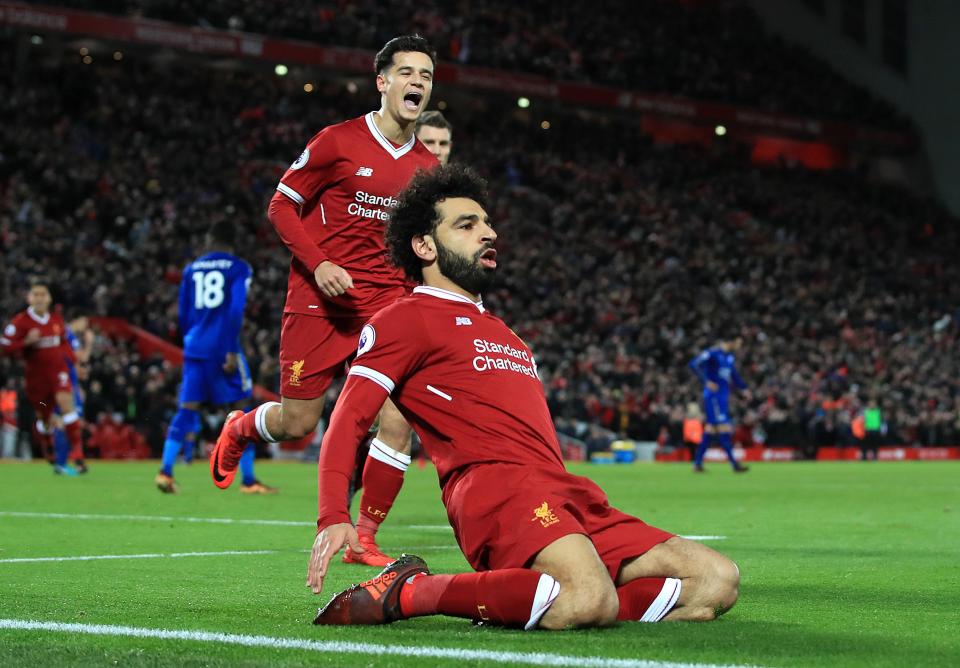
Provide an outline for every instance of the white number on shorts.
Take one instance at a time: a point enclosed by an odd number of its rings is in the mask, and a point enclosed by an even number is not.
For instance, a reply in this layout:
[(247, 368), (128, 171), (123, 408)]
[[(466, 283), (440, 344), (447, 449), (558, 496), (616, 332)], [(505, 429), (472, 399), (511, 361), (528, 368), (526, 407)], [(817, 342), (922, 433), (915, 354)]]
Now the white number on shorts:
[(225, 280), (221, 271), (211, 271), (209, 272), (194, 272), (193, 277), (195, 285), (195, 309), (211, 309), (220, 306), (224, 300), (224, 289)]

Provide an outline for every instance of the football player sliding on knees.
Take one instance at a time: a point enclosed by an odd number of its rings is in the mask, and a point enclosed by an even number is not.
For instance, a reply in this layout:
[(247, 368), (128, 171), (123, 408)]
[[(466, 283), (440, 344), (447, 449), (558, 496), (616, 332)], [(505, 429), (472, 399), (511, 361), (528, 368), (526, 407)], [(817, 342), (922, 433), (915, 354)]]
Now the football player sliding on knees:
[(359, 348), (326, 432), (320, 454), (318, 531), (308, 564), (307, 586), (319, 595), (332, 558), (343, 547), (360, 545), (345, 499), (356, 451), (388, 395), (418, 434), (439, 475), (443, 501), (462, 552), (475, 572), (433, 575), (420, 557), (403, 555), (374, 578), (337, 593), (316, 615), (315, 624), (380, 624), (423, 615), (445, 614), (508, 627), (556, 629), (610, 625), (617, 621), (710, 620), (732, 608), (738, 597), (739, 571), (730, 559), (707, 547), (652, 526), (609, 505), (606, 494), (592, 481), (566, 472), (533, 353), (528, 345), (483, 305), (481, 298), (497, 269), (496, 233), (489, 217), (485, 182), (464, 166), (446, 165), (431, 173), (419, 173), (401, 195), (387, 226), (386, 242), (392, 261), (420, 286), (374, 315), (363, 328)]
[[(287, 295), (280, 327), (281, 402), (266, 402), (246, 415), (232, 412), (222, 430), (211, 459), (211, 473), (217, 487), (229, 487), (246, 444), (300, 439), (314, 431), (322, 415), (326, 390), (356, 352), (356, 340), (364, 323), (377, 311), (409, 293), (404, 273), (385, 262), (384, 226), (397, 195), (417, 170), (435, 168), (439, 162), (415, 135), (416, 122), (430, 101), (436, 54), (421, 36), (403, 36), (390, 40), (375, 57), (376, 86), (381, 96), (380, 110), (325, 128), (315, 135), (282, 177), (269, 206), (268, 217), (292, 255)], [(365, 466), (362, 480), (369, 491), (358, 522), (361, 539), (345, 554), (345, 561), (381, 567), (393, 561), (376, 546), (376, 532), (400, 488), (409, 460), (410, 425), (388, 400), (380, 413), (378, 431), (369, 448), (376, 459)]]

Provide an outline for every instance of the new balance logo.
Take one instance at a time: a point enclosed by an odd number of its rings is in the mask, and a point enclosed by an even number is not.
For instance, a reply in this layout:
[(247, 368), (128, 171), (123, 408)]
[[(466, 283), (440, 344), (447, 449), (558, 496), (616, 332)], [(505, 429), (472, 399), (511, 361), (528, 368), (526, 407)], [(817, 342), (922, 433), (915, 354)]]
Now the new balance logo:
[(355, 175), (357, 176), (370, 177), (373, 175), (373, 169), (368, 167), (360, 167), (357, 171)]
[(457, 316), (455, 322), (456, 326), (467, 326), (472, 325), (472, 320), (468, 317), (461, 317)]

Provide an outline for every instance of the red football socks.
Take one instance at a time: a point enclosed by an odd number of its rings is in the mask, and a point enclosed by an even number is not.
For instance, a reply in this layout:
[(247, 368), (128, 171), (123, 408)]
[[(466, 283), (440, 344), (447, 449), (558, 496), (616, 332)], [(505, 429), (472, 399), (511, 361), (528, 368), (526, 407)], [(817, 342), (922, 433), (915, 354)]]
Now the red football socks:
[(241, 436), (244, 442), (253, 442), (260, 443), (264, 442), (257, 428), (257, 411), (261, 408), (260, 407), (247, 413), (240, 419), (234, 423), (234, 428), (239, 436)]
[(536, 613), (538, 618), (552, 602), (559, 590), (550, 577), (550, 588), (556, 587), (556, 591), (539, 592), (541, 577), (549, 577), (530, 569), (513, 568), (500, 570), (452, 575), (417, 575), (406, 582), (400, 593), (400, 606), (402, 614), (406, 617), (440, 614), (468, 618), (505, 626), (523, 626), (529, 623)]
[(617, 592), (620, 604), (618, 621), (633, 621), (656, 622), (663, 618), (673, 607), (680, 593), (680, 580), (673, 578), (639, 578), (617, 587)]
[(365, 462), (362, 480), (363, 484), (357, 528), (358, 532), (374, 537), (380, 525), (385, 519), (398, 495), (403, 484), (405, 470), (409, 464), (410, 457), (391, 449), (378, 439), (373, 439), (370, 446), (370, 454)]
[(81, 460), (84, 458), (82, 438), (82, 423), (78, 420), (64, 425), (64, 430), (71, 447), (69, 458), (73, 460)]

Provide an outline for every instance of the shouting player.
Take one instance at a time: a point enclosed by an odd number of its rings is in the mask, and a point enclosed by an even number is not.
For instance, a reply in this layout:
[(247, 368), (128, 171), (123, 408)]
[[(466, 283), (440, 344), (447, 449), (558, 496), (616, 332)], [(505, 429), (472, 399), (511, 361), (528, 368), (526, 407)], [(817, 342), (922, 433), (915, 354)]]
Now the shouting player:
[(527, 629), (609, 625), (616, 621), (710, 620), (735, 605), (740, 574), (734, 563), (712, 549), (653, 527), (610, 506), (603, 491), (590, 480), (566, 472), (532, 351), (513, 331), (485, 309), (479, 296), (489, 284), (497, 266), (496, 235), (487, 218), (485, 183), (465, 167), (450, 165), (417, 176), (402, 194), (386, 230), (392, 260), (423, 285), (374, 316), (363, 328), (356, 357), (324, 438), (319, 465), (319, 529), (308, 566), (307, 585), (319, 594), (331, 558), (345, 544), (357, 545), (358, 537), (344, 500), (356, 447), (388, 394), (416, 430), (437, 469), (445, 507), (463, 554), (477, 572), (452, 575), (431, 575), (421, 558), (404, 555), (375, 578), (338, 594), (316, 615), (315, 624), (378, 624), (421, 615), (445, 614)]
[(422, 113), (416, 124), (416, 134), (418, 138), (430, 151), (442, 165), (447, 165), (452, 148), (452, 126), (440, 111), (427, 111)]
[[(322, 414), (325, 391), (355, 352), (356, 338), (367, 318), (409, 292), (402, 272), (386, 263), (383, 230), (396, 196), (418, 169), (433, 168), (438, 162), (414, 135), (416, 121), (430, 100), (436, 56), (427, 41), (417, 35), (392, 38), (376, 56), (374, 65), (381, 102), (380, 110), (321, 130), (283, 176), (269, 205), (269, 219), (293, 255), (282, 322), (280, 352), (282, 402), (267, 402), (248, 415), (230, 414), (211, 457), (211, 472), (216, 485), (225, 489), (233, 479), (242, 448), (247, 441), (271, 442), (301, 438), (315, 429)], [(399, 489), (411, 457), (405, 453), (411, 430), (393, 404), (386, 402), (381, 413), (378, 433), (370, 447), (377, 464), (365, 466), (363, 485), (391, 503)], [(384, 565), (391, 561), (377, 547), (373, 533), (389, 509), (370, 498), (371, 507), (364, 509), (359, 524), (364, 547), (354, 546), (346, 559), (370, 565)]]
[(733, 450), (732, 436), (733, 430), (729, 409), (729, 397), (731, 384), (741, 391), (746, 391), (748, 387), (736, 371), (734, 354), (742, 347), (742, 338), (738, 337), (718, 342), (716, 346), (706, 349), (689, 362), (689, 366), (703, 384), (703, 398), (706, 417), (702, 439), (697, 449), (694, 459), (694, 472), (704, 472), (703, 459), (711, 439), (715, 437), (726, 453), (734, 472), (746, 472), (750, 468), (737, 462)]
[[(0, 348), (9, 353), (21, 353), (25, 361), (25, 393), (36, 414), (36, 432), (46, 454), (52, 451), (52, 435), (55, 427), (62, 427), (66, 433), (78, 472), (86, 472), (87, 468), (83, 459), (81, 419), (77, 412), (67, 363), (75, 361), (74, 353), (66, 338), (66, 325), (59, 310), (51, 310), (52, 298), (46, 282), (38, 281), (32, 284), (27, 296), (28, 308), (15, 316), (0, 337)], [(54, 416), (54, 408), (59, 408), (60, 416)]]
[[(357, 525), (363, 545), (375, 542), (378, 528), (385, 520), (402, 486), (403, 470), (397, 467), (387, 467), (383, 462), (384, 450), (372, 443), (363, 468), (362, 491)], [(448, 164), (452, 146), (452, 127), (440, 111), (427, 111), (422, 113), (416, 124), (416, 136), (433, 154), (442, 165)], [(343, 561), (349, 563), (371, 563), (371, 555), (361, 557), (348, 548)], [(403, 464), (410, 464), (411, 442), (408, 437), (405, 442), (398, 444), (396, 450), (405, 457)], [(376, 559), (372, 565), (386, 565), (382, 560)], [(382, 484), (388, 474), (391, 484)], [(362, 451), (358, 449), (358, 455), (363, 456)]]
[[(179, 320), (184, 339), (184, 360), (178, 410), (171, 421), (164, 444), (162, 466), (155, 479), (155, 484), (164, 494), (179, 491), (173, 475), (173, 468), (177, 458), (186, 443), (195, 439), (201, 428), (200, 410), (202, 405), (241, 407), (247, 404), (252, 396), (252, 380), (240, 340), (247, 295), (252, 278), (252, 270), (249, 264), (232, 253), (232, 241), (236, 234), (236, 226), (226, 220), (211, 225), (206, 240), (209, 251), (189, 264), (184, 271), (179, 292)], [(239, 462), (242, 472), (242, 492), (260, 494), (275, 493), (276, 489), (262, 484), (255, 478), (253, 464), (256, 446), (249, 444), (243, 449)]]

